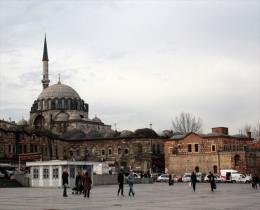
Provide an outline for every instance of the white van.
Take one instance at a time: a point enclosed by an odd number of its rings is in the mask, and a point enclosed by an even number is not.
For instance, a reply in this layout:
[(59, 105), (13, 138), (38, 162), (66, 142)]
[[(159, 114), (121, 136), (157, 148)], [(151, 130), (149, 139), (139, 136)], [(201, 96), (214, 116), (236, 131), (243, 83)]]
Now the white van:
[(232, 174), (231, 175), (231, 181), (233, 182), (246, 183), (250, 183), (252, 179), (251, 176), (246, 176), (242, 174), (238, 173), (234, 173)]
[(236, 182), (249, 183), (251, 182), (251, 178), (250, 176), (246, 176), (242, 174), (240, 174), (237, 170), (229, 169), (222, 169), (220, 170), (221, 176), (221, 180), (227, 182)]

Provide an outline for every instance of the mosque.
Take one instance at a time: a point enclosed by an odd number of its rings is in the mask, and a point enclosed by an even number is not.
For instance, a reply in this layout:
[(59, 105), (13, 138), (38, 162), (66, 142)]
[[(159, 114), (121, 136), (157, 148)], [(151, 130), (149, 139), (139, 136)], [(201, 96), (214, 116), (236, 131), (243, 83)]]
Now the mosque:
[(92, 119), (89, 118), (89, 106), (79, 95), (73, 88), (67, 85), (61, 83), (60, 78), (57, 84), (50, 85), (49, 74), (48, 62), (49, 62), (47, 46), (46, 36), (45, 35), (42, 63), (43, 61), (43, 72), (42, 85), (43, 89), (36, 100), (33, 103), (30, 113), (29, 126), (35, 129), (39, 129), (51, 131), (52, 133), (60, 135), (67, 138), (72, 138), (101, 137), (111, 137), (113, 134), (113, 132), (110, 125), (105, 124), (96, 116)]

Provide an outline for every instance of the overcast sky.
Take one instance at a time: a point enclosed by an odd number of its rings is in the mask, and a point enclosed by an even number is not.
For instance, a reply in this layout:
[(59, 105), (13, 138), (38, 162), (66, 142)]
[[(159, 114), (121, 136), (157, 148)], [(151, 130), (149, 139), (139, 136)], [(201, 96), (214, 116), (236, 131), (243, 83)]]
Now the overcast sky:
[(61, 82), (74, 88), (90, 107), (90, 117), (99, 116), (107, 125), (117, 123), (117, 128), (134, 130), (138, 128), (149, 127), (150, 122), (156, 131), (171, 129), (171, 120), (182, 112), (188, 112), (203, 119), (203, 129), (205, 133), (210, 132), (210, 127), (223, 126), (229, 127), (231, 133), (238, 133), (238, 129), (247, 123), (254, 124), (260, 119), (260, 1), (247, 0), (225, 1), (204, 0), (199, 1), (161, 0), (115, 1), (111, 0), (51, 1), (0, 0), (0, 118), (18, 120), (23, 117), (28, 120), (30, 108), (42, 90), (42, 59), (44, 35), (46, 31), (49, 57), (49, 69), (51, 84), (57, 83), (59, 72), (61, 76)]

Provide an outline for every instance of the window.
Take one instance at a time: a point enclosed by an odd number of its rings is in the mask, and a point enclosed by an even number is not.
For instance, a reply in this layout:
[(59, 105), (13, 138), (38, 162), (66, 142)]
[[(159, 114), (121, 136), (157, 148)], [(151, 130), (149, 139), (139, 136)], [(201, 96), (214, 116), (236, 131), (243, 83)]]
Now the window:
[(118, 150), (118, 154), (121, 154), (121, 148), (119, 146)]
[(217, 166), (215, 165), (214, 164), (213, 169), (214, 174), (217, 174), (218, 170)]
[(53, 179), (58, 179), (59, 175), (59, 168), (53, 168)]
[(112, 153), (112, 148), (109, 148), (108, 151), (108, 155), (110, 155), (111, 157)]
[(30, 144), (30, 152), (33, 153), (34, 151), (33, 152), (34, 146), (35, 145)]
[(49, 177), (49, 169), (48, 168), (44, 168), (43, 171), (43, 179), (48, 179)]
[(103, 156), (105, 156), (105, 149), (102, 149), (101, 154)]
[(127, 150), (126, 148), (124, 151), (124, 155), (125, 153), (127, 155), (129, 152), (128, 148)]
[(12, 145), (9, 145), (9, 153), (12, 153)]
[(192, 152), (192, 144), (188, 144), (188, 152)]
[(195, 146), (195, 152), (199, 152), (199, 145), (197, 144), (193, 145)]
[(39, 177), (39, 170), (36, 168), (34, 168), (33, 171), (33, 179), (38, 179)]
[(38, 146), (36, 144), (34, 147), (34, 152), (38, 152)]
[(96, 148), (94, 146), (92, 149), (92, 155), (96, 155)]
[(216, 146), (217, 145), (213, 144), (211, 146), (211, 151), (214, 152), (216, 151)]
[(71, 178), (75, 178), (75, 168), (73, 167), (71, 168), (70, 169), (70, 176)]
[(157, 154), (160, 154), (160, 145), (158, 143), (157, 148)]
[(155, 154), (156, 152), (155, 144), (153, 144), (152, 147), (152, 153)]
[(23, 145), (23, 153), (26, 153), (27, 151), (27, 145), (25, 145), (27, 144)]

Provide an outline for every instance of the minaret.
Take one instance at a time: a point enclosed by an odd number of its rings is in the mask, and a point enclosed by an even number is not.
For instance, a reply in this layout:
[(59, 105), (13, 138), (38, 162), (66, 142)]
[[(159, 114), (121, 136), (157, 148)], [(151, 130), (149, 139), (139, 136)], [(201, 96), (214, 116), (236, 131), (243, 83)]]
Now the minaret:
[(42, 62), (43, 60), (43, 81), (42, 79), (43, 89), (44, 89), (48, 87), (50, 82), (48, 72), (48, 60), (49, 62), (48, 56), (47, 45), (46, 36), (45, 34), (44, 48)]

